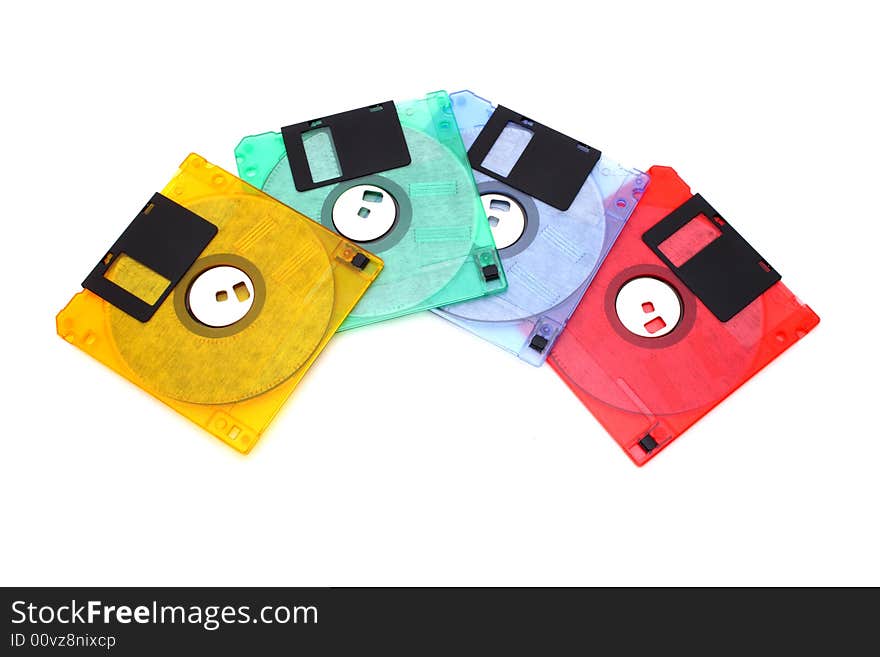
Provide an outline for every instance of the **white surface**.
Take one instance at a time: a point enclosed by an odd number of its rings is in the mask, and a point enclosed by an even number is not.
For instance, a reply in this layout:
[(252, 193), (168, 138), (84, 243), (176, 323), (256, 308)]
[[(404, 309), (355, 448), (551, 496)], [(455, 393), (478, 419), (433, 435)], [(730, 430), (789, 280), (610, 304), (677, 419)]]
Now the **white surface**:
[[(349, 239), (357, 241), (377, 240), (387, 234), (393, 226), (397, 216), (397, 204), (386, 190), (373, 185), (358, 185), (343, 192), (335, 202), (332, 213), (333, 223), (338, 232)], [(368, 193), (378, 194), (378, 201), (367, 201)], [(366, 216), (361, 216), (364, 210), (368, 211)]]
[[(2, 387), (4, 452), (0, 458), (0, 583), (25, 585), (655, 584), (879, 584), (877, 366), (877, 170), (876, 19), (849, 2), (785, 8), (767, 2), (719, 10), (709, 3), (604, 3), (468, 3), (319, 6), (159, 2), (128, 5), (14, 3), (3, 8), (4, 136)], [(334, 340), (250, 457), (241, 456), (55, 336), (54, 317), (101, 255), (191, 149), (232, 170), (232, 149), (242, 135), (391, 98), (408, 99), (438, 88), (468, 88), (553, 126), (633, 166), (669, 163), (735, 225), (824, 320), (816, 330), (643, 469), (636, 468), (548, 367), (537, 370), (429, 313), (349, 332)], [(492, 32), (520, 45), (514, 54), (492, 50)], [(395, 38), (369, 38), (379, 14)]]
[[(236, 267), (223, 265), (210, 268), (195, 277), (189, 289), (187, 300), (190, 313), (198, 321), (210, 327), (227, 327), (245, 317), (254, 304), (254, 288), (251, 280), (246, 273)], [(234, 286), (243, 284), (247, 291), (247, 297), (243, 300), (238, 298)]]
[[(482, 204), (488, 219), (495, 244), (498, 250), (504, 249), (516, 243), (522, 236), (526, 227), (526, 219), (525, 212), (518, 202), (512, 197), (498, 193), (487, 193), (481, 195)], [(491, 207), (494, 202), (497, 207)]]
[[(623, 327), (639, 337), (658, 338), (668, 334), (677, 326), (682, 314), (681, 300), (674, 288), (665, 282), (651, 276), (645, 276), (630, 280), (620, 288), (615, 301), (617, 316)], [(652, 322), (656, 324), (658, 319), (662, 322), (659, 327), (648, 328)]]

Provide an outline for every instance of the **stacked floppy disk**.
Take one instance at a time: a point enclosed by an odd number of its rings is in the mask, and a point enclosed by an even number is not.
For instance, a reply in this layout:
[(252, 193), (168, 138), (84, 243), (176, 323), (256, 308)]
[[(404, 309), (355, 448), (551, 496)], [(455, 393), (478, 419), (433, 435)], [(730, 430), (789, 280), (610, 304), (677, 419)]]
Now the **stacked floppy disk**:
[(547, 360), (638, 465), (646, 462), (709, 410), (818, 323), (818, 317), (781, 284), (779, 275), (700, 195), (693, 195), (672, 169), (654, 166), (646, 173), (621, 166), (596, 149), (465, 90), (396, 104), (390, 101), (303, 122), (242, 139), (235, 151), (240, 179), (192, 154), (165, 188), (153, 196), (84, 280), (83, 288), (56, 318), (59, 334), (241, 452), (248, 452), (334, 333), (428, 309), (537, 366)]

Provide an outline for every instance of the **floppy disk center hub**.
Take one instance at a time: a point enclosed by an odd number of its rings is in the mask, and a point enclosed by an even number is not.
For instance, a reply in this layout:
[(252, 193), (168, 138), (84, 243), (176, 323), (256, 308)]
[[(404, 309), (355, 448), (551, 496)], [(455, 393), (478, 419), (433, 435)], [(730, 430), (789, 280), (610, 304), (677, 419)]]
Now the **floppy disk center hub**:
[(498, 250), (504, 249), (518, 242), (525, 232), (527, 224), (527, 218), (525, 210), (515, 199), (508, 195), (497, 193), (486, 193), (481, 195), (481, 200), (488, 219), (495, 243)]
[(187, 307), (195, 320), (209, 327), (220, 328), (230, 326), (245, 318), (254, 305), (255, 291), (253, 282), (249, 276), (239, 268), (228, 265), (221, 265), (207, 269), (195, 277), (187, 292)]
[(332, 214), (333, 224), (338, 232), (349, 239), (358, 242), (367, 242), (379, 239), (391, 232), (397, 222), (399, 211), (397, 200), (386, 190), (379, 186), (368, 184), (358, 184), (341, 193), (333, 205)]
[(661, 279), (650, 276), (641, 276), (625, 282), (618, 292), (615, 302), (615, 309), (619, 320), (626, 329), (639, 337), (658, 338), (669, 334), (679, 325), (683, 312), (681, 299), (677, 291), (669, 284)]

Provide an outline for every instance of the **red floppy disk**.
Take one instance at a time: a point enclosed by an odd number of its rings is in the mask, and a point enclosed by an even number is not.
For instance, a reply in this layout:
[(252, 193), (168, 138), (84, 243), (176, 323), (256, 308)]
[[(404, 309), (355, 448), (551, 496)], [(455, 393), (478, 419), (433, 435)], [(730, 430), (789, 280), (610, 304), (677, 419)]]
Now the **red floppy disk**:
[(782, 284), (780, 275), (699, 195), (694, 194), (670, 167), (654, 166), (649, 171), (651, 183), (552, 351), (548, 362), (638, 466), (644, 464), (716, 405), (819, 323), (819, 317)]

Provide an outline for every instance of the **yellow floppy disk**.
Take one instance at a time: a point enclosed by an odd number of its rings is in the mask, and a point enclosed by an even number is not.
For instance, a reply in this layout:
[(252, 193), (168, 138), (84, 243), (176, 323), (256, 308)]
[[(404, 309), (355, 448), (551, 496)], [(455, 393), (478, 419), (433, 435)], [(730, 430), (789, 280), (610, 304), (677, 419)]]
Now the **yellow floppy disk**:
[(197, 155), (191, 154), (161, 193), (155, 194), (83, 282), (83, 287), (57, 316), (58, 334), (241, 452), (248, 453), (315, 359), (384, 266), (380, 259)]

